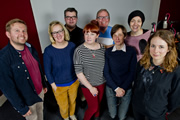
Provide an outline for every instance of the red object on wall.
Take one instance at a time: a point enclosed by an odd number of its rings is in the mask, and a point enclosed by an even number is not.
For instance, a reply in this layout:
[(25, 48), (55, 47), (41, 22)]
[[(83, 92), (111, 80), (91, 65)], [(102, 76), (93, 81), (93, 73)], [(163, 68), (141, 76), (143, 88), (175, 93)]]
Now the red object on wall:
[[(17, 18), (24, 20), (26, 22), (28, 30), (28, 34), (29, 38), (28, 37), (28, 42), (34, 46), (38, 52), (41, 62), (42, 64), (42, 53), (38, 36), (36, 27), (34, 18), (33, 13), (31, 6), (30, 0), (1, 0), (0, 3), (0, 49), (1, 49), (8, 44), (8, 40), (9, 41), (5, 34), (5, 26), (8, 21), (12, 19)], [(0, 91), (0, 96), (2, 95)]]
[(177, 30), (175, 31), (180, 32), (180, 15), (177, 13), (179, 13), (180, 1), (178, 0), (161, 0), (160, 6), (159, 13), (158, 21), (163, 21), (165, 18), (166, 13), (170, 13), (170, 21), (174, 22), (173, 23), (173, 27)]

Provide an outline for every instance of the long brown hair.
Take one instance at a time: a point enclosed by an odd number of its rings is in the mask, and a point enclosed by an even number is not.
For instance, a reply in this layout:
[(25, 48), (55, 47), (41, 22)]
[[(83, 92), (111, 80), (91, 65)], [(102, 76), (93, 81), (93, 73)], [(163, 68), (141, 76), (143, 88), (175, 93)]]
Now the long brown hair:
[(172, 72), (177, 66), (178, 65), (177, 58), (177, 53), (175, 43), (174, 35), (170, 31), (166, 30), (160, 30), (155, 33), (149, 38), (147, 46), (146, 46), (144, 54), (141, 60), (140, 59), (140, 64), (146, 69), (148, 69), (151, 65), (151, 61), (150, 63), (151, 58), (150, 53), (150, 45), (152, 38), (157, 37), (159, 37), (167, 43), (169, 51), (166, 55), (164, 60), (161, 66), (162, 67), (168, 72)]

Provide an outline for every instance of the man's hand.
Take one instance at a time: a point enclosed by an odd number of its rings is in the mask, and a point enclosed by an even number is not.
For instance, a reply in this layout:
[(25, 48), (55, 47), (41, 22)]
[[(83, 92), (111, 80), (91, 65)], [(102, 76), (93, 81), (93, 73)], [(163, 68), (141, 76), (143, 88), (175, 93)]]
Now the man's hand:
[(48, 89), (47, 91), (47, 88), (43, 88), (44, 94), (47, 93)]
[(31, 110), (29, 109), (27, 113), (22, 116), (24, 117), (28, 116), (32, 114)]

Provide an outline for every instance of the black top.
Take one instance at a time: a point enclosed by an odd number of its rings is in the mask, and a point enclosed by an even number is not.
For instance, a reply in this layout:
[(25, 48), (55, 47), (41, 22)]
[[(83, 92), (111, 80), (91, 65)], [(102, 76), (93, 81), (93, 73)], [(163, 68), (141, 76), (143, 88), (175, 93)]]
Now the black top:
[[(76, 46), (77, 47), (83, 43), (84, 43), (84, 37), (83, 30), (77, 26), (76, 27), (74, 30), (70, 31), (68, 29), (70, 37), (70, 41), (74, 43)], [(65, 26), (66, 26), (66, 25), (65, 24)]]
[(171, 112), (180, 106), (180, 96), (179, 98), (180, 90), (180, 69), (179, 65), (173, 72), (167, 72), (160, 67), (156, 66), (151, 70), (147, 70), (142, 66), (138, 63), (137, 68), (137, 70), (135, 82), (133, 89), (133, 95), (132, 100), (133, 108), (138, 111), (147, 116), (152, 117), (156, 117), (165, 116), (166, 111), (167, 112)]

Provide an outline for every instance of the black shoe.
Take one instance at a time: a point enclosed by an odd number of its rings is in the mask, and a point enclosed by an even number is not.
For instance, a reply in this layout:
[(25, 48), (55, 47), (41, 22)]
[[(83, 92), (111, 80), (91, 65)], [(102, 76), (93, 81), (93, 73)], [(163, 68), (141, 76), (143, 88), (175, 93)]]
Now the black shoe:
[(85, 101), (81, 101), (80, 104), (80, 106), (81, 108), (85, 108), (87, 104), (86, 99)]
[(98, 117), (94, 117), (94, 120), (100, 120), (100, 118)]
[(117, 114), (113, 119), (111, 116), (107, 117), (111, 120), (119, 120)]
[(114, 119), (113, 117), (113, 120), (118, 120), (119, 119), (117, 115)]

